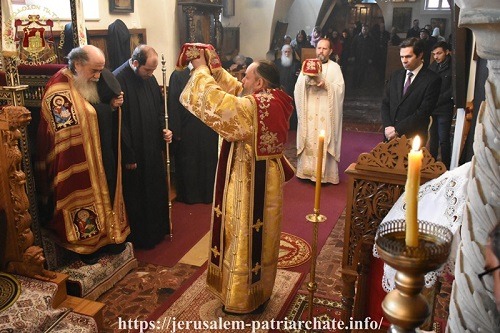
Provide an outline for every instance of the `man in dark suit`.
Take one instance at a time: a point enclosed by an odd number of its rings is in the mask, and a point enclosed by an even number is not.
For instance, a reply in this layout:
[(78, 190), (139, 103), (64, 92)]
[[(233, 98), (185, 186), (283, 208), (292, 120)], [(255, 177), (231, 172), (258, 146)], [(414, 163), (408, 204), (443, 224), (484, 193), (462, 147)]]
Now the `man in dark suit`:
[(440, 149), (441, 160), (449, 170), (451, 159), (451, 143), (450, 136), (453, 114), (454, 116), (454, 105), (452, 87), (452, 61), (450, 53), (449, 46), (446, 42), (441, 41), (436, 43), (433, 48), (432, 53), (435, 61), (429, 65), (429, 69), (435, 72), (441, 77), (442, 81), (439, 98), (432, 114), (433, 120), (430, 131), (430, 153), (437, 161), (439, 148)]
[(440, 91), (441, 79), (439, 75), (430, 70), (423, 68), (423, 64), (422, 60), (424, 47), (422, 41), (416, 38), (410, 38), (402, 42), (400, 46), (400, 56), (404, 69), (395, 71), (391, 76), (386, 88), (385, 96), (382, 102), (381, 113), (384, 130), (385, 139), (390, 140), (396, 137), (404, 135), (411, 138), (417, 134), (422, 138), (424, 145), (427, 139), (427, 132), (431, 114), (437, 102)]
[(413, 21), (413, 25), (412, 26), (407, 32), (406, 38), (410, 38), (414, 37), (419, 38), (420, 36), (420, 32), (419, 21), (418, 19), (414, 19)]

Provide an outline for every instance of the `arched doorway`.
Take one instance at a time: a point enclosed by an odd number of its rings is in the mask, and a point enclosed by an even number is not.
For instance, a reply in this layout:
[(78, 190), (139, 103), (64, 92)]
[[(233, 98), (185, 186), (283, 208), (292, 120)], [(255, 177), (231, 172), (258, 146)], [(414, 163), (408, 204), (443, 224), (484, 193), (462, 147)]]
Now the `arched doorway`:
[[(332, 32), (336, 31), (340, 36), (342, 44), (342, 53), (337, 61), (341, 66), (345, 82), (344, 121), (345, 129), (360, 130), (374, 132), (381, 131), (380, 104), (383, 92), (387, 44), (389, 33), (380, 27), (385, 28), (385, 21), (382, 10), (375, 1), (364, 2), (338, 1), (323, 1), (315, 25), (322, 27), (322, 35), (330, 37)], [(354, 37), (360, 33), (363, 25), (370, 34), (367, 40)], [(361, 69), (360, 61), (367, 65)]]

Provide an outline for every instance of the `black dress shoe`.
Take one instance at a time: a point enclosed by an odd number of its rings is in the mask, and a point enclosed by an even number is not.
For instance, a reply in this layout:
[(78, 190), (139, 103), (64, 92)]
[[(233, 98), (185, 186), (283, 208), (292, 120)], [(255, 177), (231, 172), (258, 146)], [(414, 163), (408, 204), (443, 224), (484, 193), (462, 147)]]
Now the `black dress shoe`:
[(265, 310), (270, 300), (271, 299), (268, 299), (257, 308), (251, 312), (249, 313), (252, 314), (262, 314)]
[(87, 254), (79, 254), (79, 259), (84, 263), (88, 265), (93, 265), (97, 263), (99, 259), (100, 255), (100, 253), (99, 253), (95, 252), (97, 253)]
[(268, 304), (270, 299), (268, 299), (263, 303), (259, 306), (259, 307), (252, 311), (247, 313), (237, 313), (229, 311), (226, 310), (224, 304), (222, 307), (222, 311), (226, 314), (234, 316), (239, 316), (251, 314), (262, 314), (265, 310)]
[(121, 243), (119, 244), (110, 244), (106, 245), (103, 249), (103, 252), (116, 255), (119, 254), (125, 250), (126, 246), (126, 244), (125, 243)]
[(247, 313), (240, 313), (228, 311), (227, 312), (226, 307), (224, 304), (222, 307), (222, 312), (224, 312), (226, 314), (230, 316), (242, 316), (246, 314)]
[(222, 312), (228, 315), (235, 316), (240, 316), (248, 314), (246, 313), (237, 313), (226, 310), (224, 304), (222, 307)]

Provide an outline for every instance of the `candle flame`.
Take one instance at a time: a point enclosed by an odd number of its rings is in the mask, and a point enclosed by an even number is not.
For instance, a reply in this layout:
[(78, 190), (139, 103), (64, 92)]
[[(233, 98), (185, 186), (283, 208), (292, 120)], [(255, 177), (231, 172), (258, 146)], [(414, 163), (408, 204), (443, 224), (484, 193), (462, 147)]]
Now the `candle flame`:
[(323, 137), (325, 136), (325, 130), (321, 130), (319, 135)]
[(412, 150), (416, 151), (419, 150), (420, 146), (420, 142), (421, 140), (419, 136), (417, 135), (416, 135), (413, 140), (412, 145)]

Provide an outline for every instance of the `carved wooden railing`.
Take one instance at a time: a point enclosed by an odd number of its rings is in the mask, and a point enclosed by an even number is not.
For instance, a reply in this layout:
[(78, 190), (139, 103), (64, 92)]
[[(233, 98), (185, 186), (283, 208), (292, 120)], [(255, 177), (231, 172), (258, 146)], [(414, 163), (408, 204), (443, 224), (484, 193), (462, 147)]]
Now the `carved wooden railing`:
[(5, 241), (2, 245), (0, 264), (0, 270), (25, 276), (43, 278), (54, 277), (54, 274), (43, 269), (45, 261), (42, 248), (34, 244), (34, 237), (31, 227), (32, 219), (29, 212), (30, 204), (26, 190), (26, 175), (22, 169), (22, 154), (19, 148), (19, 141), (21, 137), (21, 129), (27, 126), (31, 119), (31, 113), (23, 106), (6, 106), (0, 109), (0, 209), (5, 212), (5, 220), (2, 228), (5, 233)]
[[(403, 136), (386, 143), (380, 143), (369, 153), (364, 153), (359, 156), (357, 162), (350, 165), (346, 171), (349, 178), (348, 187), (342, 268), (341, 272), (343, 281), (342, 298), (342, 320), (347, 323), (351, 317), (361, 320), (365, 318), (365, 303), (368, 293), (368, 283), (367, 278), (369, 273), (375, 234), (380, 223), (387, 214), (404, 190), (407, 172), (408, 154), (411, 148), (409, 139)], [(427, 150), (423, 148), (424, 155), (421, 172), (421, 184), (439, 176), (447, 170), (442, 162), (436, 162)]]

